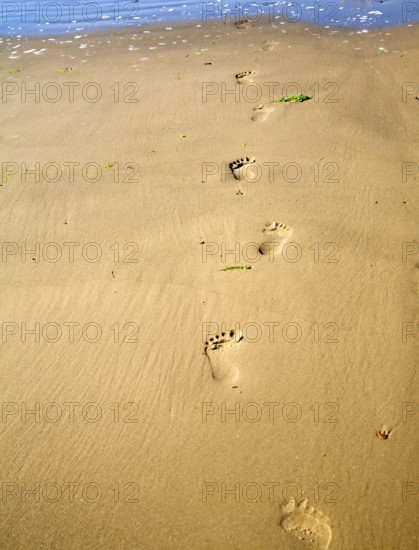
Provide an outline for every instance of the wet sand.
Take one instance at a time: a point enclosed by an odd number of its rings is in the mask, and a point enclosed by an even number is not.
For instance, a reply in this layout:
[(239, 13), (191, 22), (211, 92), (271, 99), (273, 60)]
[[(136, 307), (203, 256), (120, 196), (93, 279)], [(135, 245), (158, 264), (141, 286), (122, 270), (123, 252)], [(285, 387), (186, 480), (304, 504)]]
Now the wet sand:
[[(417, 26), (362, 33), (294, 24), (238, 29), (233, 25), (211, 25), (94, 35), (71, 41), (22, 39), (3, 44), (0, 62), (2, 172), (0, 218), (2, 241), (2, 495), (1, 548), (282, 549), (416, 549), (418, 544), (414, 518), (418, 511), (417, 432), (419, 413), (416, 368), (418, 319), (415, 298), (418, 271), (417, 218), (418, 151)], [(312, 98), (299, 104), (273, 101), (300, 92)]]

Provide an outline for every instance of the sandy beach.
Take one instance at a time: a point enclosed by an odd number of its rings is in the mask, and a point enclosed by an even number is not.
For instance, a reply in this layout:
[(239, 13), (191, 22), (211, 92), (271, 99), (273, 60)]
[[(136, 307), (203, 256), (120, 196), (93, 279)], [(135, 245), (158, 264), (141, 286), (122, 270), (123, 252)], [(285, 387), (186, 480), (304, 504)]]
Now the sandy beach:
[[(244, 28), (216, 23), (89, 34), (81, 38), (27, 39), (5, 41), (0, 59), (2, 171), (0, 213), (2, 244), (2, 399), (1, 450), (2, 493), (0, 547), (6, 549), (223, 549), (418, 550), (417, 516), (419, 507), (417, 349), (419, 330), (417, 309), (419, 140), (418, 26), (362, 32), (303, 24), (269, 25), (262, 22)], [(300, 102), (277, 101), (300, 93), (311, 98)], [(16, 59), (18, 49), (32, 52)]]

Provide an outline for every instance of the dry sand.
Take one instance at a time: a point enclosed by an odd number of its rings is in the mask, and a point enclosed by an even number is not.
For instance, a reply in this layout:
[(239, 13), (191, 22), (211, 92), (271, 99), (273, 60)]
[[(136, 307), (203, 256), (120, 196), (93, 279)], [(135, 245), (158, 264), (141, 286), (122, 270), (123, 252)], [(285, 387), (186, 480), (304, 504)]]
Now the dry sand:
[[(1, 80), (16, 95), (2, 96), (1, 139), (3, 166), (0, 219), (2, 239), (2, 326), (1, 547), (7, 549), (301, 549), (417, 549), (418, 476), (417, 463), (418, 396), (415, 357), (418, 318), (415, 303), (419, 256), (417, 243), (419, 92), (412, 84), (403, 102), (403, 83), (418, 83), (418, 27), (362, 33), (289, 24), (275, 28), (260, 24), (247, 29), (209, 23), (200, 27), (90, 35), (81, 39), (20, 40), (22, 50), (48, 48), (40, 55), (26, 54), (14, 60), (16, 40), (2, 46)], [(313, 99), (297, 104), (273, 103), (261, 113), (253, 108), (271, 102), (268, 83), (279, 83), (274, 98), (281, 97), (284, 83), (296, 82)], [(237, 180), (227, 165), (243, 157), (254, 157), (258, 181)], [(79, 90), (89, 82), (100, 83), (103, 95), (97, 103), (84, 100)], [(84, 179), (80, 166), (98, 163), (103, 174), (97, 183)], [(22, 85), (33, 88), (38, 81), (41, 92), (40, 102), (21, 100)], [(45, 181), (54, 177), (44, 166), (53, 162), (64, 166), (57, 182)], [(254, 70), (253, 84), (236, 83), (235, 74)], [(20, 164), (45, 170), (38, 183)], [(64, 99), (49, 103), (55, 92), (48, 82), (58, 83)], [(78, 83), (73, 104), (65, 93), (69, 82)], [(39, 335), (23, 335), (25, 322), (29, 330), (39, 323)], [(124, 102), (135, 89), (125, 84), (137, 84), (136, 103)], [(223, 85), (231, 91), (237, 86), (239, 97), (221, 95)], [(253, 269), (220, 271), (230, 265), (250, 265)], [(114, 182), (115, 168), (103, 166), (118, 162), (120, 182)], [(22, 248), (34, 249), (37, 242), (41, 249), (21, 258)], [(214, 92), (203, 101), (203, 82)], [(80, 163), (70, 181), (69, 162)], [(260, 89), (264, 93), (255, 103), (248, 99)], [(39, 418), (24, 412), (39, 406)], [(69, 261), (70, 242), (74, 242), (74, 261)], [(214, 172), (212, 176), (203, 175), (203, 163)], [(69, 340), (70, 323), (74, 321), (74, 341)], [(119, 83), (120, 102), (114, 97), (115, 83)], [(271, 178), (268, 163), (279, 163)], [(225, 256), (223, 246), (240, 252)], [(230, 340), (220, 334), (235, 329)], [(140, 166), (136, 176), (127, 164)], [(223, 413), (237, 407), (237, 416)], [(95, 344), (95, 329), (103, 333)]]

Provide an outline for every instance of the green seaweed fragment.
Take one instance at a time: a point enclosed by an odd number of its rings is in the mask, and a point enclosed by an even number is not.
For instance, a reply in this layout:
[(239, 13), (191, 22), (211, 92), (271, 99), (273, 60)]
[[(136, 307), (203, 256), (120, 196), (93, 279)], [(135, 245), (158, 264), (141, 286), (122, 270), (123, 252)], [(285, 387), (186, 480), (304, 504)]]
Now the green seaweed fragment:
[(8, 72), (8, 74), (12, 75), (15, 74), (19, 73), (19, 72), (23, 71), (23, 69), (17, 68), (18, 69), (13, 69)]
[(300, 94), (296, 95), (285, 97), (278, 98), (273, 101), (275, 102), (301, 102), (312, 99), (311, 97), (304, 94)]
[(248, 270), (252, 269), (252, 267), (248, 265), (237, 265), (235, 266), (227, 266), (219, 270), (220, 271), (241, 270)]

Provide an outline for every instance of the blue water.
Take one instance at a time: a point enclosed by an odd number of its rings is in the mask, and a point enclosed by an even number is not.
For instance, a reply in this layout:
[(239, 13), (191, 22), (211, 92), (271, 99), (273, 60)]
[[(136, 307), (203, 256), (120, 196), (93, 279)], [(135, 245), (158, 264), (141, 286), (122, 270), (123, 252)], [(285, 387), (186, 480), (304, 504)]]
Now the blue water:
[(13, 1), (1, 0), (1, 9), (0, 34), (9, 36), (70, 34), (76, 32), (111, 28), (115, 30), (128, 26), (144, 26), (154, 23), (166, 23), (194, 21), (203, 25), (215, 20), (235, 21), (246, 18), (256, 21), (263, 16), (274, 22), (279, 18), (291, 22), (303, 21), (320, 24), (324, 26), (341, 26), (367, 29), (384, 26), (415, 23), (419, 21), (419, 1), (389, 0), (336, 0), (328, 1), (300, 0), (296, 1), (286, 0), (271, 1), (267, 0), (255, 0), (251, 2), (221, 1), (200, 2), (196, 0), (169, 0), (165, 1), (126, 0), (122, 1), (102, 0), (62, 0), (58, 1), (44, 0), (27, 0)]

